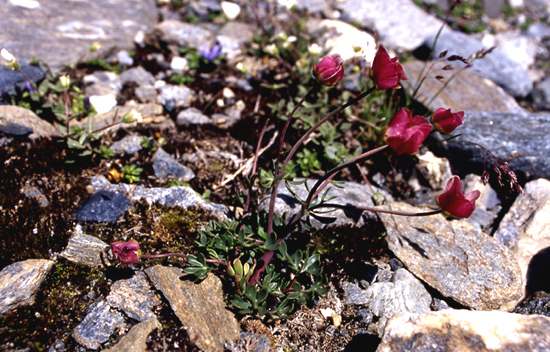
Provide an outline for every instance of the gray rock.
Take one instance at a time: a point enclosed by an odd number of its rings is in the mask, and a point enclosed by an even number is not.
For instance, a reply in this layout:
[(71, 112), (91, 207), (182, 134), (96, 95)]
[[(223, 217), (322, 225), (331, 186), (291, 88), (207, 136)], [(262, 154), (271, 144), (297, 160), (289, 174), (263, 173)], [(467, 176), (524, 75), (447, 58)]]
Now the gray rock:
[(79, 221), (115, 223), (130, 207), (130, 201), (121, 193), (101, 190), (95, 193), (91, 196), (79, 207), (75, 213), (75, 218)]
[[(469, 70), (481, 77), (489, 79), (500, 86), (511, 95), (518, 98), (525, 97), (531, 90), (533, 86), (529, 73), (521, 64), (513, 60), (500, 48), (497, 48), (483, 58), (470, 61), (473, 66)], [(485, 48), (483, 44), (476, 39), (460, 32), (452, 31), (443, 31), (440, 36), (433, 52), (434, 57), (438, 57), (440, 53), (447, 51), (449, 55), (459, 55), (465, 58), (469, 58), (473, 54)], [(433, 46), (434, 36), (424, 43), (429, 47)], [(455, 62), (458, 67), (463, 67), (464, 64)]]
[(503, 218), (495, 235), (495, 239), (511, 250), (519, 264), (526, 289), (526, 296), (541, 290), (548, 290), (549, 286), (547, 278), (548, 268), (550, 264), (550, 256), (547, 251), (550, 246), (550, 181), (542, 178), (525, 184), (525, 195), (519, 195), (510, 209)]
[(321, 12), (326, 9), (325, 8), (329, 7), (329, 3), (325, 0), (297, 0), (296, 3), (296, 7), (299, 9), (304, 10), (308, 10), (308, 12)]
[(0, 124), (0, 132), (1, 132), (8, 135), (18, 136), (22, 136), (27, 135), (33, 132), (33, 129), (25, 126), (10, 122)]
[[(540, 113), (508, 113), (473, 111), (465, 111), (465, 124), (459, 127), (456, 131), (462, 135), (456, 139), (479, 144), (491, 152), (502, 161), (507, 161), (514, 172), (521, 178), (529, 180), (540, 178), (550, 178), (550, 164), (548, 160), (550, 156), (550, 145), (546, 131), (550, 130), (550, 114)], [(484, 163), (487, 163), (487, 169), (493, 178), (496, 177), (486, 155), (481, 148), (468, 143), (450, 142), (446, 146), (450, 154), (451, 164), (458, 169), (481, 174)]]
[(341, 286), (344, 292), (344, 304), (349, 304), (362, 305), (367, 303), (366, 290), (361, 289), (358, 284), (344, 281)]
[(236, 124), (241, 118), (241, 114), (246, 107), (245, 103), (241, 100), (238, 100), (234, 105), (227, 108), (223, 114), (213, 114), (211, 117), (213, 125), (221, 129), (228, 129)]
[(222, 9), (221, 2), (214, 0), (200, 0), (198, 1), (194, 1), (189, 4), (190, 10), (201, 20), (205, 21), (210, 20), (211, 13), (221, 13)]
[(88, 51), (91, 45), (95, 42), (106, 48), (116, 47), (130, 49), (134, 48), (133, 39), (136, 33), (140, 30), (146, 31), (152, 28), (157, 21), (157, 11), (155, 1), (151, 0), (100, 0), (91, 2), (73, 1), (61, 4), (55, 0), (40, 0), (40, 6), (33, 9), (22, 8), (14, 5), (10, 2), (5, 2), (0, 9), (0, 42), (5, 47), (22, 63), (36, 56), (48, 64), (54, 72), (58, 72), (66, 65), (71, 65), (78, 61), (81, 56)]
[(6, 313), (18, 307), (30, 305), (34, 303), (36, 293), (49, 272), (55, 261), (40, 259), (29, 259), (27, 260), (14, 263), (3, 268), (0, 272), (0, 314)]
[(129, 332), (120, 339), (118, 343), (111, 348), (105, 349), (104, 348), (103, 352), (147, 352), (147, 345), (146, 343), (148, 335), (155, 329), (162, 329), (162, 326), (156, 318), (152, 318), (145, 321), (139, 323), (132, 327)]
[[(440, 214), (427, 217), (407, 217), (378, 213), (387, 230), (387, 240), (390, 249), (414, 275), (422, 280), (446, 297), (450, 297), (463, 305), (478, 310), (497, 309), (507, 303), (521, 297), (522, 282), (520, 269), (513, 255), (501, 244), (465, 221), (448, 221)], [(427, 211), (404, 203), (391, 203), (385, 207), (389, 210), (413, 213)]]
[(389, 321), (381, 342), (376, 351), (381, 352), (435, 351), (490, 352), (501, 352), (548, 351), (550, 347), (550, 318), (539, 316), (529, 316), (496, 311), (484, 312), (461, 310), (443, 310), (425, 315), (405, 314), (396, 317)]
[(93, 236), (87, 235), (83, 233), (81, 225), (77, 224), (66, 248), (60, 254), (60, 256), (65, 258), (70, 261), (81, 265), (85, 265), (95, 267), (103, 267), (102, 255), (109, 246), (108, 244)]
[(162, 148), (159, 148), (152, 159), (153, 163), (153, 167), (156, 177), (162, 179), (172, 176), (176, 178), (181, 181), (186, 182), (196, 177), (195, 176), (194, 172), (189, 168), (180, 164), (176, 159), (169, 154), (165, 152)]
[[(360, 206), (375, 207), (372, 199), (373, 191), (380, 192), (385, 196), (387, 200), (391, 200), (391, 196), (385, 192), (380, 190), (375, 187), (372, 188), (367, 185), (363, 185), (352, 182), (346, 182), (343, 188), (339, 188), (329, 185), (321, 194), (321, 195), (330, 187), (327, 197), (338, 196), (329, 202), (343, 205), (350, 204)], [(328, 227), (339, 227), (346, 226), (361, 227), (365, 225), (370, 221), (379, 221), (376, 213), (368, 211), (349, 211), (345, 212), (339, 209), (335, 211), (325, 215), (325, 217), (329, 217), (336, 218), (336, 221), (328, 225)], [(278, 193), (275, 203), (275, 212), (281, 215), (288, 213), (289, 217), (299, 212), (301, 205), (293, 196), (282, 182), (279, 184)], [(307, 197), (308, 193), (304, 184), (300, 185), (291, 185), (294, 192), (304, 201)], [(311, 223), (315, 229), (327, 228), (327, 225), (321, 223), (317, 220), (311, 218)], [(267, 197), (260, 201), (260, 209), (268, 210), (269, 206), (270, 198)], [(311, 190), (317, 180), (309, 179), (307, 182)], [(297, 181), (302, 179), (294, 179)]]
[(377, 330), (379, 335), (382, 335), (389, 319), (401, 313), (409, 313), (426, 314), (430, 312), (430, 306), (432, 299), (422, 283), (409, 272), (405, 269), (400, 269), (395, 272), (392, 282), (380, 283), (373, 283), (366, 291), (366, 304), (375, 315), (379, 317)]
[(194, 91), (189, 88), (185, 86), (171, 85), (164, 85), (160, 90), (158, 98), (162, 105), (166, 106), (166, 109), (170, 111), (169, 107), (176, 107), (180, 108), (189, 106), (194, 98)]
[(396, 50), (403, 51), (413, 50), (417, 48), (429, 37), (435, 35), (444, 22), (428, 14), (414, 4), (412, 0), (395, 0), (391, 1), (381, 0), (361, 1), (363, 0), (346, 0), (337, 4), (337, 7), (343, 11), (343, 19), (348, 22), (352, 21), (358, 23), (361, 27), (369, 28), (379, 34), (381, 43), (388, 47)]
[(524, 0), (524, 4), (526, 9), (530, 12), (536, 16), (544, 17), (550, 15), (550, 2), (547, 0)]
[(492, 226), (494, 221), (498, 216), (502, 208), (501, 203), (496, 191), (488, 184), (485, 186), (478, 175), (470, 174), (465, 177), (464, 182), (464, 195), (472, 191), (476, 190), (480, 191), (480, 196), (476, 201), (476, 208), (470, 217), (464, 220), (489, 234), (492, 233)]
[(140, 186), (125, 184), (112, 184), (103, 177), (91, 177), (91, 184), (95, 190), (103, 189), (123, 192), (129, 196), (132, 201), (137, 201), (144, 200), (150, 204), (156, 203), (173, 207), (180, 207), (184, 209), (194, 209), (208, 215), (212, 216), (221, 221), (227, 219), (228, 208), (226, 206), (214, 203), (210, 203), (201, 198), (198, 194), (188, 187), (154, 188), (147, 188)]
[(128, 155), (132, 155), (137, 152), (143, 149), (141, 145), (142, 139), (143, 141), (143, 136), (137, 134), (133, 134), (127, 136), (116, 142), (111, 145), (110, 148), (116, 155), (121, 155), (125, 154)]
[(154, 77), (151, 73), (146, 71), (143, 67), (139, 66), (137, 67), (131, 68), (125, 71), (120, 74), (120, 80), (123, 86), (131, 84), (138, 86), (150, 85), (154, 85), (155, 81)]
[(140, 102), (145, 103), (155, 102), (157, 99), (157, 94), (158, 96), (157, 89), (153, 86), (146, 85), (138, 87), (134, 90), (136, 97), (138, 98)]
[(178, 47), (190, 47), (199, 48), (204, 44), (210, 47), (214, 44), (212, 32), (198, 26), (176, 20), (166, 20), (154, 26), (153, 32), (149, 36), (149, 41), (165, 43), (172, 47), (172, 50), (176, 53)]
[(48, 199), (41, 190), (34, 186), (33, 186), (26, 185), (21, 188), (20, 192), (24, 194), (27, 198), (34, 199), (38, 203), (40, 207), (44, 208), (48, 207), (50, 203)]
[[(431, 61), (424, 72), (426, 78), (419, 89), (416, 98), (429, 109), (434, 111), (442, 107), (446, 109), (450, 108), (453, 112), (466, 110), (481, 111), (520, 112), (524, 111), (513, 97), (507, 93), (500, 87), (489, 80), (476, 75), (471, 68), (459, 71), (456, 69), (448, 71), (442, 70), (449, 62), (437, 62), (428, 74), (426, 70), (432, 66)], [(421, 61), (409, 61), (402, 64), (408, 80), (400, 82), (412, 95), (418, 84), (418, 77), (425, 63)], [(436, 77), (444, 77), (443, 82), (450, 83), (438, 94), (443, 85)], [(454, 78), (450, 78), (456, 73)]]
[(33, 111), (18, 106), (6, 105), (0, 105), (0, 124), (12, 123), (32, 129), (33, 132), (28, 137), (32, 139), (41, 138), (45, 138), (60, 137), (60, 133), (53, 125), (37, 116)]
[(418, 161), (415, 166), (416, 168), (428, 182), (430, 186), (433, 190), (441, 190), (445, 189), (448, 181), (452, 176), (450, 163), (447, 159), (436, 157), (432, 152), (428, 151), (423, 154), (417, 155)]
[(177, 125), (180, 126), (203, 125), (204, 124), (212, 124), (213, 121), (207, 116), (203, 114), (198, 108), (190, 107), (180, 112), (177, 117)]
[(90, 309), (90, 311), (79, 325), (75, 327), (72, 335), (76, 342), (87, 348), (97, 350), (101, 345), (101, 344), (109, 340), (110, 336), (114, 333), (116, 328), (125, 328), (124, 318), (122, 314), (116, 311), (111, 310), (109, 304), (105, 301), (101, 300), (94, 303)]
[(248, 332), (241, 332), (239, 340), (235, 341), (231, 341), (226, 345), (226, 349), (233, 352), (269, 352), (271, 349), (271, 341), (269, 337), (265, 335)]
[(246, 53), (247, 47), (252, 43), (255, 27), (249, 24), (240, 22), (236, 22), (230, 21), (221, 28), (216, 37), (217, 41), (226, 55), (227, 60), (231, 61), (243, 53), (243, 49)]
[(100, 95), (99, 96), (112, 94), (116, 97), (120, 92), (122, 88), (122, 84), (120, 78), (116, 73), (109, 71), (96, 71), (92, 74), (84, 76), (83, 81), (85, 85), (85, 91), (88, 96)]
[(169, 302), (176, 315), (186, 328), (189, 335), (194, 337), (194, 341), (197, 346), (207, 352), (222, 352), (226, 343), (239, 339), (240, 328), (237, 321), (232, 313), (227, 310), (223, 297), (222, 284), (219, 278), (211, 274), (199, 284), (180, 278), (185, 275), (182, 269), (156, 265), (145, 270), (157, 289), (161, 291)]
[(110, 306), (123, 311), (130, 317), (136, 320), (143, 322), (156, 317), (151, 308), (162, 303), (152, 290), (146, 275), (143, 272), (139, 271), (129, 279), (117, 280), (112, 286), (109, 294), (106, 299)]
[[(143, 122), (158, 122), (159, 118), (162, 118), (163, 110), (163, 106), (155, 103), (145, 103), (143, 104), (128, 104), (124, 106), (118, 106), (114, 109), (108, 112), (95, 115), (91, 117), (94, 130), (98, 130), (102, 129), (99, 134), (103, 134), (109, 131), (115, 131), (124, 126), (136, 126), (137, 122), (126, 124), (119, 123), (125, 114), (130, 113), (133, 109), (142, 116)], [(80, 127), (85, 128), (87, 127), (87, 119), (85, 119), (75, 124)]]

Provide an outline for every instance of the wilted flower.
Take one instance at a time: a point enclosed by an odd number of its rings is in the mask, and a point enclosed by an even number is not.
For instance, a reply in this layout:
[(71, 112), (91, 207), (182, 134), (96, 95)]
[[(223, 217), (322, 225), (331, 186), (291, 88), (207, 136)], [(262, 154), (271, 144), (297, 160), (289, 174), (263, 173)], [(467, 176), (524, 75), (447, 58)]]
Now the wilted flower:
[(475, 209), (475, 202), (480, 196), (480, 190), (475, 190), (465, 195), (463, 193), (460, 180), (458, 176), (453, 176), (448, 182), (445, 192), (440, 195), (436, 198), (437, 203), (445, 215), (457, 218), (469, 218)]
[(369, 71), (369, 75), (377, 90), (384, 90), (398, 86), (399, 81), (408, 79), (405, 74), (401, 65), (397, 62), (397, 58), (391, 59), (382, 44), (380, 46), (375, 56), (371, 67)]
[(464, 123), (463, 117), (465, 112), (461, 111), (456, 113), (452, 113), (450, 109), (439, 108), (439, 109), (435, 111), (431, 118), (431, 122), (433, 125), (436, 131), (446, 135), (451, 134), (456, 128)]
[(16, 59), (7, 49), (3, 48), (0, 50), (0, 54), (2, 57), (6, 62), (5, 64), (7, 68), (11, 69), (9, 70), (19, 71), (19, 65)]
[(204, 57), (207, 61), (212, 62), (218, 57), (222, 54), (220, 45), (215, 45), (214, 47), (210, 48), (206, 45), (201, 45), (201, 50), (197, 51), (198, 54)]
[(412, 111), (402, 107), (390, 121), (385, 129), (384, 135), (386, 142), (397, 155), (403, 154), (407, 154), (411, 155), (416, 153), (420, 145), (424, 141), (431, 131), (432, 127), (428, 120), (422, 116), (412, 116)]
[(343, 64), (343, 60), (339, 54), (333, 54), (322, 59), (313, 69), (314, 75), (321, 84), (328, 86), (334, 85), (343, 78), (344, 72)]
[(138, 242), (131, 240), (127, 242), (115, 242), (110, 244), (114, 257), (119, 260), (123, 264), (132, 264), (138, 262), (142, 255)]

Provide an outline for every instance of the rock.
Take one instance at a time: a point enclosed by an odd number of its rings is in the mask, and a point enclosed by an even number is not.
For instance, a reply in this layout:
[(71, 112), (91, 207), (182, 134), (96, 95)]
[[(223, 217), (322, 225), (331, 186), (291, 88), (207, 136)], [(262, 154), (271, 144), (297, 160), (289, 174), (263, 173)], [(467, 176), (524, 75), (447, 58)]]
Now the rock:
[(95, 111), (99, 114), (104, 114), (112, 110), (117, 104), (116, 96), (112, 94), (105, 95), (94, 95), (89, 97), (90, 104), (94, 107)]
[(79, 221), (100, 222), (115, 223), (130, 207), (130, 202), (123, 194), (116, 192), (102, 190), (97, 192), (91, 196), (79, 207), (75, 213), (75, 218)]
[(111, 307), (124, 311), (127, 315), (133, 319), (143, 322), (147, 320), (155, 318), (152, 308), (162, 303), (152, 290), (146, 275), (139, 270), (132, 278), (115, 281), (112, 286), (109, 294), (106, 299)]
[(241, 100), (239, 100), (232, 106), (226, 109), (223, 114), (212, 114), (211, 118), (213, 122), (213, 125), (221, 129), (228, 129), (236, 124), (241, 118), (241, 114), (246, 107), (245, 103)]
[(31, 9), (18, 7), (6, 1), (0, 9), (0, 28), (4, 28), (0, 34), (0, 42), (23, 63), (36, 56), (46, 63), (55, 73), (63, 69), (65, 65), (71, 65), (78, 61), (81, 56), (88, 51), (91, 45), (95, 42), (105, 48), (133, 49), (133, 38), (140, 29), (146, 31), (152, 28), (157, 21), (157, 9), (154, 1), (130, 0), (101, 0), (90, 2), (73, 1), (62, 5), (56, 0), (40, 0), (38, 7)]
[(110, 306), (106, 301), (98, 300), (90, 307), (90, 311), (79, 325), (75, 327), (72, 335), (76, 342), (89, 349), (98, 349), (101, 344), (109, 340), (110, 336), (114, 333), (117, 328), (121, 329), (125, 327), (124, 318), (122, 314), (116, 311), (111, 310)]
[(376, 351), (381, 352), (421, 351), (504, 352), (544, 351), (550, 349), (550, 318), (539, 316), (527, 316), (496, 311), (484, 312), (461, 310), (443, 310), (425, 315), (411, 314), (404, 314), (396, 317), (389, 321), (381, 342)]
[(217, 277), (211, 274), (198, 285), (190, 281), (181, 279), (185, 274), (182, 269), (157, 265), (145, 270), (157, 289), (161, 291), (169, 302), (176, 315), (186, 328), (189, 335), (194, 337), (196, 346), (207, 352), (222, 352), (226, 343), (239, 339), (240, 328), (233, 314), (226, 309), (226, 305), (223, 298), (222, 283)]
[(208, 202), (203, 199), (195, 192), (191, 188), (187, 187), (153, 188), (147, 188), (140, 186), (125, 184), (112, 184), (103, 177), (91, 177), (91, 183), (95, 191), (102, 189), (123, 192), (129, 196), (132, 201), (139, 201), (143, 199), (149, 204), (156, 203), (173, 207), (180, 207), (184, 209), (194, 209), (203, 213), (214, 217), (218, 220), (226, 220), (227, 216), (228, 208), (223, 205)]
[(537, 52), (537, 44), (535, 39), (531, 37), (523, 35), (523, 33), (519, 30), (500, 32), (493, 36), (491, 34), (487, 44), (484, 39), (483, 43), (488, 47), (496, 46), (508, 57), (512, 60), (518, 63), (526, 70), (535, 63), (535, 60)]
[(10, 122), (0, 124), (0, 132), (1, 132), (5, 134), (16, 136), (22, 136), (27, 135), (33, 132), (33, 129), (25, 126)]
[[(542, 113), (509, 113), (470, 111), (465, 111), (465, 124), (459, 127), (456, 132), (462, 135), (456, 139), (480, 144), (495, 155), (498, 159), (508, 162), (512, 170), (522, 179), (550, 178), (550, 164), (546, 161), (550, 156), (550, 144), (548, 140), (546, 131), (550, 130), (550, 114)], [(487, 163), (487, 168), (492, 178), (496, 178), (487, 156), (482, 149), (477, 146), (467, 143), (454, 142), (446, 144), (449, 154), (451, 163), (457, 170), (464, 170), (469, 173), (474, 172), (479, 174), (483, 173), (483, 165)]]
[(14, 263), (3, 268), (0, 272), (0, 314), (8, 313), (16, 308), (34, 304), (35, 295), (49, 272), (55, 261), (40, 259), (29, 259), (27, 260)]
[(220, 3), (223, 12), (230, 21), (232, 21), (236, 19), (240, 13), (241, 9), (239, 5), (233, 2), (226, 1), (222, 1), (221, 4)]
[(60, 256), (65, 258), (70, 261), (81, 265), (85, 265), (95, 267), (103, 267), (102, 255), (110, 246), (96, 237), (84, 234), (81, 225), (77, 224), (70, 239), (66, 248), (60, 254)]
[[(10, 95), (16, 94), (16, 87), (22, 90), (27, 88), (28, 83), (25, 77), (21, 73), (10, 69), (3, 65), (0, 65), (0, 103), (4, 102), (2, 94), (4, 91)], [(33, 82), (36, 84), (42, 80), (45, 77), (46, 69), (41, 66), (31, 65), (23, 62), (19, 62), (21, 71)]]
[[(348, 204), (363, 206), (374, 207), (372, 189), (376, 192), (380, 192), (389, 200), (391, 200), (391, 196), (385, 192), (380, 190), (375, 187), (371, 188), (367, 185), (363, 185), (352, 182), (346, 182), (343, 189), (329, 185), (323, 192), (330, 187), (327, 197), (338, 196), (329, 202), (343, 205)], [(364, 226), (370, 221), (378, 221), (378, 217), (375, 213), (368, 211), (345, 211), (339, 209), (335, 211), (327, 214), (324, 217), (336, 218), (336, 221), (328, 225), (330, 227), (338, 227), (347, 226), (360, 227)], [(289, 218), (299, 212), (301, 205), (288, 190), (283, 182), (279, 184), (278, 193), (275, 204), (275, 212), (281, 215), (287, 213)], [(308, 193), (304, 184), (300, 185), (291, 185), (294, 192), (304, 201), (307, 197)], [(263, 198), (259, 204), (260, 209), (267, 210), (269, 207), (270, 197)], [(328, 227), (315, 219), (311, 219), (311, 224), (317, 229)], [(309, 179), (307, 184), (311, 189), (317, 180)], [(302, 179), (295, 179), (296, 182)]]
[(86, 95), (91, 96), (97, 95), (100, 96), (109, 95), (118, 96), (122, 88), (122, 84), (120, 78), (116, 73), (109, 71), (96, 71), (92, 74), (90, 74), (83, 77), (83, 82), (85, 85), (85, 89)]
[[(327, 55), (331, 55), (337, 53), (341, 56), (343, 60), (348, 60), (355, 57), (363, 57), (367, 63), (372, 62), (377, 50), (377, 46), (374, 37), (369, 34), (365, 31), (360, 30), (348, 23), (337, 20), (324, 20), (310, 19), (307, 23), (307, 28), (312, 35), (320, 37), (317, 43), (321, 48), (321, 52), (328, 51)], [(358, 51), (354, 50), (358, 47)]]
[(157, 99), (157, 94), (158, 96), (157, 90), (154, 86), (144, 85), (146, 86), (141, 86), (136, 88), (134, 92), (136, 96), (139, 100), (140, 102), (145, 103), (155, 102)]
[(546, 277), (550, 263), (550, 220), (550, 181), (543, 179), (539, 179), (525, 184), (525, 195), (519, 195), (502, 220), (494, 237), (514, 254), (519, 264), (524, 282), (527, 296), (541, 290), (550, 292), (550, 285)]
[(152, 33), (145, 40), (148, 41), (164, 43), (172, 47), (173, 54), (176, 54), (179, 47), (190, 47), (199, 48), (204, 44), (210, 47), (215, 44), (213, 39), (213, 35), (210, 31), (195, 25), (177, 20), (166, 20), (156, 25), (155, 26)]
[(137, 152), (143, 149), (141, 143), (144, 137), (140, 135), (136, 134), (131, 134), (112, 144), (110, 148), (115, 155), (121, 155), (125, 154), (128, 155), (132, 155)]
[(203, 114), (198, 108), (190, 107), (180, 112), (177, 117), (177, 126), (187, 126), (196, 125), (211, 124), (212, 120), (207, 116)]
[(427, 180), (430, 186), (434, 190), (442, 190), (446, 189), (447, 182), (452, 176), (450, 163), (447, 159), (436, 157), (432, 152), (428, 151), (423, 154), (417, 155), (418, 161), (415, 167), (421, 173), (425, 180)]
[[(163, 110), (162, 105), (154, 103), (146, 103), (142, 104), (128, 104), (121, 107), (117, 105), (116, 109), (90, 117), (93, 122), (93, 126), (94, 130), (105, 129), (99, 134), (103, 134), (109, 131), (115, 131), (125, 125), (128, 126), (134, 126), (138, 123), (135, 122), (128, 124), (119, 123), (125, 114), (129, 113), (134, 110), (141, 115), (144, 123), (155, 122), (162, 122), (166, 118), (162, 116)], [(85, 128), (87, 127), (87, 119), (85, 119), (76, 124), (80, 127)], [(114, 126), (113, 123), (117, 123)]]
[(132, 327), (129, 332), (120, 339), (118, 343), (111, 348), (102, 350), (104, 352), (147, 352), (147, 347), (146, 343), (148, 335), (155, 329), (162, 329), (162, 326), (156, 318), (151, 318), (147, 320), (139, 323)]
[(50, 204), (48, 199), (41, 190), (34, 186), (31, 186), (27, 185), (21, 188), (20, 192), (22, 193), (28, 198), (36, 200), (38, 204), (41, 208), (45, 208), (49, 206), (49, 204)]
[(296, 0), (295, 3), (297, 8), (303, 10), (307, 10), (312, 13), (315, 12), (320, 12), (324, 10), (325, 10), (325, 8), (329, 7), (329, 3), (325, 0)]
[(389, 48), (401, 51), (407, 51), (416, 49), (429, 37), (435, 35), (444, 22), (426, 13), (418, 7), (410, 0), (396, 0), (392, 1), (380, 0), (363, 1), (361, 0), (348, 0), (337, 3), (337, 7), (343, 12), (343, 19), (349, 22), (353, 22), (357, 23), (364, 28), (369, 28), (380, 36), (380, 41)]
[(180, 164), (176, 159), (169, 154), (165, 152), (162, 148), (159, 148), (152, 159), (153, 163), (153, 167), (156, 177), (162, 179), (172, 176), (176, 178), (181, 181), (186, 182), (196, 177), (195, 176), (194, 172), (189, 168)]
[(379, 335), (382, 336), (388, 320), (400, 313), (409, 313), (426, 314), (430, 312), (430, 306), (432, 299), (430, 295), (426, 290), (423, 284), (405, 269), (400, 269), (395, 272), (392, 282), (378, 283), (373, 284), (365, 291), (366, 300), (366, 304), (373, 313), (379, 318), (377, 330)]
[(6, 105), (0, 105), (0, 124), (8, 124), (10, 123), (19, 125), (32, 130), (33, 131), (29, 136), (30, 139), (60, 137), (60, 133), (53, 125), (37, 116), (35, 113), (30, 110), (18, 106)]
[[(449, 71), (442, 70), (449, 62), (443, 61), (434, 64), (434, 68), (427, 74), (427, 70), (434, 62), (429, 63), (423, 74), (427, 76), (418, 91), (416, 98), (430, 110), (435, 111), (439, 108), (451, 109), (453, 112), (466, 110), (479, 111), (523, 112), (517, 101), (500, 87), (489, 80), (476, 75), (471, 68), (460, 71), (454, 78), (450, 78), (458, 72), (456, 68)], [(425, 63), (421, 61), (408, 61), (402, 64), (408, 80), (400, 82), (412, 95), (418, 84), (418, 77)], [(435, 77), (444, 77), (443, 82), (450, 83), (438, 94), (439, 90), (443, 87), (443, 83)]]
[[(440, 214), (427, 217), (409, 217), (378, 213), (387, 230), (386, 238), (390, 249), (414, 275), (441, 293), (444, 297), (449, 297), (463, 305), (478, 310), (497, 309), (507, 303), (521, 297), (522, 282), (520, 269), (513, 255), (501, 244), (465, 221), (448, 221)], [(403, 203), (390, 203), (385, 209), (413, 213), (428, 211)]]
[(154, 77), (151, 73), (146, 71), (143, 67), (139, 66), (137, 67), (131, 68), (125, 71), (120, 74), (120, 80), (123, 86), (131, 84), (137, 86), (154, 85), (155, 81)]
[(550, 295), (545, 292), (540, 291), (532, 297), (528, 298), (521, 302), (519, 306), (514, 309), (514, 313), (525, 314), (534, 314), (543, 315), (550, 318)]
[(245, 52), (252, 41), (256, 27), (250, 24), (239, 22), (227, 22), (219, 31), (216, 39), (222, 49), (222, 53), (225, 53), (228, 61), (232, 61), (238, 56)]
[(231, 341), (227, 344), (226, 349), (233, 352), (269, 352), (271, 349), (271, 342), (269, 337), (265, 335), (248, 332), (241, 332), (240, 337), (237, 341)]
[(476, 206), (474, 211), (470, 217), (464, 220), (489, 234), (492, 234), (492, 225), (502, 209), (500, 200), (498, 197), (497, 192), (488, 184), (485, 186), (478, 175), (470, 174), (465, 177), (464, 182), (464, 195), (472, 191), (476, 190), (480, 191), (480, 196), (476, 201)]
[[(527, 96), (533, 87), (529, 73), (521, 64), (512, 60), (501, 48), (497, 48), (481, 59), (476, 59), (469, 62), (474, 66), (469, 69), (473, 73), (490, 80), (502, 87), (506, 92), (515, 97), (519, 98)], [(440, 36), (433, 51), (434, 58), (438, 57), (441, 52), (448, 51), (448, 56), (455, 55), (459, 55), (465, 58), (469, 58), (473, 54), (483, 49), (489, 49), (476, 39), (466, 34), (454, 31), (443, 31)], [(430, 48), (432, 47), (435, 35), (424, 43)], [(463, 63), (458, 64), (456, 61), (450, 64), (457, 64), (457, 67), (464, 67)]]
[(162, 105), (169, 111), (173, 110), (174, 107), (188, 107), (191, 103), (194, 97), (194, 91), (189, 88), (185, 86), (165, 85), (160, 89), (160, 93), (158, 98)]

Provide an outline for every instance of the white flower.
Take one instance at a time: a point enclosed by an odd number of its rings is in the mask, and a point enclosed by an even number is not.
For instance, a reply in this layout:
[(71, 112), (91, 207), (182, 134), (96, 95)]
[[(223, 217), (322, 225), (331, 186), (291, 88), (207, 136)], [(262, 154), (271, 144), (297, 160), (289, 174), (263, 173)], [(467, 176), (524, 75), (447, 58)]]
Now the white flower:
[(7, 49), (3, 48), (0, 51), (0, 55), (1, 55), (3, 59), (7, 61), (5, 64), (10, 70), (13, 70), (18, 71), (19, 69), (19, 65), (16, 59)]
[(70, 77), (67, 75), (63, 75), (59, 77), (59, 82), (60, 80), (61, 85), (64, 89), (68, 89), (70, 85)]
[(132, 122), (136, 122), (141, 123), (143, 120), (142, 115), (134, 109), (133, 109), (128, 113), (127, 113), (125, 117), (128, 117), (129, 121), (131, 119)]

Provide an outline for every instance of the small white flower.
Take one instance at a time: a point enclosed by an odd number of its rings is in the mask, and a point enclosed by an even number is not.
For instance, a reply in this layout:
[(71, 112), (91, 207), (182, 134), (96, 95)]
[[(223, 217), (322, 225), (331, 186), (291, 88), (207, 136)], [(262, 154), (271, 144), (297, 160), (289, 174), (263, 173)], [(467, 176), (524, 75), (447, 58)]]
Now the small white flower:
[(0, 51), (0, 55), (1, 57), (8, 62), (4, 63), (6, 67), (12, 70), (18, 71), (19, 69), (19, 65), (16, 59), (7, 49), (3, 48)]
[(143, 120), (142, 115), (134, 109), (133, 109), (126, 115), (134, 122), (136, 122), (141, 123)]
[(308, 48), (309, 53), (313, 55), (318, 55), (320, 53), (321, 49), (319, 45), (315, 43), (312, 43)]
[(70, 85), (70, 77), (67, 75), (63, 75), (59, 77), (59, 82), (60, 80), (61, 85), (64, 89), (68, 89)]

